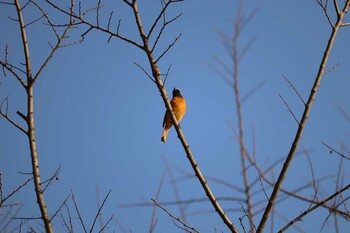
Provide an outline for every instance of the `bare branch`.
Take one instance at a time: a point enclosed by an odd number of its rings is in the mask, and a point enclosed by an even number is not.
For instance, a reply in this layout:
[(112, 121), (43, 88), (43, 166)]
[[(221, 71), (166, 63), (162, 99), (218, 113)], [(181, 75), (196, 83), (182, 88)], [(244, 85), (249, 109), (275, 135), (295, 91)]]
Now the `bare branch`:
[(44, 16), (43, 14), (42, 16), (41, 16), (34, 20), (24, 25), (25, 29), (27, 26), (31, 26), (30, 25), (35, 23), (41, 20)]
[(59, 213), (63, 206), (67, 206), (66, 205), (67, 200), (71, 197), (70, 196), (69, 194), (68, 197), (63, 201), (61, 205), (53, 215), (50, 219), (50, 222), (55, 218), (58, 213)]
[[(0, 65), (2, 66), (3, 70), (4, 76), (6, 76), (5, 69), (9, 71), (21, 84), (25, 89), (27, 85), (26, 83), (14, 69), (18, 70), (23, 73), (25, 73), (24, 71), (14, 66), (7, 62), (7, 57), (5, 61), (5, 62), (0, 60)], [(7, 56), (7, 48), (6, 50), (6, 58)]]
[(244, 213), (243, 217), (240, 217), (239, 219), (241, 223), (241, 225), (244, 230), (244, 232), (246, 232), (244, 228), (243, 222), (242, 221), (244, 217), (247, 217), (251, 225), (253, 226), (254, 230), (256, 230), (256, 228), (253, 221), (249, 216), (249, 214), (245, 209), (243, 205), (241, 203), (241, 209), (242, 209)]
[[(87, 11), (83, 13), (81, 13), (81, 7), (79, 2), (79, 13), (78, 15), (74, 14), (74, 16), (72, 13), (65, 10), (52, 3), (50, 0), (45, 0), (47, 3), (59, 11), (67, 15), (68, 15), (86, 25), (89, 27), (88, 31), (83, 34), (85, 35), (90, 31), (93, 29), (97, 29), (110, 35), (110, 41), (111, 37), (116, 37), (137, 47), (143, 50), (143, 46), (142, 46), (138, 43), (132, 40), (120, 35), (117, 30), (117, 33), (115, 33), (108, 29), (100, 27), (99, 26), (87, 21), (82, 17), (90, 11)], [(132, 4), (125, 0), (122, 0), (126, 3), (131, 6), (131, 5)], [(95, 8), (92, 9), (96, 9), (96, 6)]]
[(241, 100), (241, 103), (243, 106), (244, 102), (245, 102), (254, 94), (265, 84), (265, 80), (261, 80), (260, 82), (256, 84), (253, 88), (244, 95)]
[(71, 191), (71, 197), (73, 201), (73, 203), (75, 207), (75, 209), (78, 215), (78, 218), (82, 226), (85, 233), (87, 233), (88, 232), (85, 226), (84, 222), (82, 218), (78, 207), (75, 199), (73, 191)]
[(283, 78), (289, 83), (290, 87), (292, 87), (294, 91), (298, 96), (301, 101), (302, 101), (305, 106), (306, 104), (306, 103), (300, 94), (295, 87), (287, 77), (282, 74)]
[(73, 230), (72, 219), (70, 211), (68, 207), (67, 203), (64, 203), (65, 209), (66, 207), (69, 223), (69, 227), (68, 224), (64, 218), (62, 214), (61, 213), (61, 218), (65, 227), (66, 227), (69, 233), (73, 233), (74, 232)]
[(45, 191), (51, 183), (53, 180), (58, 180), (58, 176), (61, 168), (61, 165), (59, 165), (59, 166), (55, 172), (52, 177), (51, 177), (47, 180), (41, 183), (42, 186), (43, 184), (47, 183), (47, 185), (43, 188), (42, 192), (46, 192)]
[(180, 38), (182, 34), (181, 32), (168, 47), (155, 61), (156, 64), (167, 52), (168, 52), (170, 48), (172, 48), (175, 44)]
[(99, 232), (100, 233), (104, 232), (104, 230), (109, 224), (113, 218), (113, 213), (111, 216), (101, 228)]
[[(329, 24), (331, 24), (329, 25), (333, 28), (334, 26), (328, 14), (327, 7), (328, 0), (326, 2), (326, 4), (323, 4), (322, 0), (320, 1), (321, 0), (316, 0), (316, 1), (321, 7), (324, 12)], [(335, 1), (337, 0), (333, 0)]]
[[(157, 206), (158, 205), (154, 204), (154, 208), (153, 209), (151, 221), (150, 228), (149, 232), (152, 233), (154, 231), (156, 224), (156, 212)], [(163, 173), (160, 183), (158, 187), (158, 189), (155, 200), (158, 201), (160, 196), (160, 194), (164, 181), (165, 177), (167, 173), (167, 168)]]
[[(170, 4), (173, 1), (169, 0), (167, 3), (166, 2), (164, 6), (163, 4), (163, 0), (161, 0), (162, 7), (162, 11), (161, 11), (151, 27), (151, 28), (148, 33), (147, 38), (149, 40), (152, 33), (159, 21), (162, 16), (165, 17), (165, 12), (167, 8)], [(164, 28), (164, 25), (163, 26)]]
[[(181, 200), (171, 201), (166, 201), (160, 202), (161, 205), (166, 206), (175, 205), (186, 204), (199, 203), (211, 201), (207, 199), (209, 198), (203, 197), (201, 198), (193, 198)], [(121, 204), (117, 206), (121, 208), (140, 207), (148, 207), (153, 206), (153, 203), (149, 202), (144, 203), (144, 202), (140, 203), (131, 203)], [(215, 200), (220, 201), (240, 202), (245, 202), (245, 199), (238, 197), (230, 197), (220, 196)]]
[(298, 120), (294, 114), (294, 113), (290, 108), (288, 104), (282, 96), (280, 93), (279, 96), (282, 100), (288, 109), (289, 113), (290, 112), (294, 119), (297, 123), (299, 125), (300, 124)]
[(350, 116), (342, 107), (337, 104), (336, 105), (336, 106), (348, 122), (350, 123)]
[[(163, 25), (159, 32), (155, 41), (152, 47), (151, 52), (153, 52), (163, 32), (163, 31), (167, 25), (171, 23), (180, 17), (181, 17), (182, 13), (181, 13), (169, 21), (165, 21), (165, 14), (164, 16), (164, 20)], [(149, 39), (149, 35), (147, 38)]]
[(155, 81), (148, 73), (142, 66), (135, 62), (133, 63), (140, 68), (149, 78), (151, 81), (155, 83)]
[(287, 173), (287, 171), (293, 159), (304, 129), (313, 103), (320, 84), (323, 76), (330, 52), (334, 43), (337, 34), (344, 18), (345, 12), (348, 8), (350, 4), (350, 0), (347, 1), (342, 12), (338, 17), (330, 36), (326, 47), (324, 53), (320, 66), (313, 85), (311, 89), (309, 97), (306, 103), (302, 117), (299, 124), (297, 132), (294, 138), (289, 152), (287, 157), (274, 188), (264, 213), (259, 224), (257, 231), (257, 233), (261, 233), (263, 230), (270, 214), (275, 201), (284, 179)]
[(182, 221), (181, 219), (176, 217), (170, 212), (165, 208), (159, 204), (156, 200), (152, 199), (151, 199), (154, 203), (164, 211), (172, 218), (183, 225), (183, 226), (192, 230), (195, 232), (199, 233), (199, 231), (195, 228)]
[(340, 63), (336, 63), (333, 67), (324, 73), (324, 75), (326, 75), (330, 73), (331, 72), (336, 69), (339, 64)]
[(103, 201), (101, 206), (99, 208), (97, 212), (91, 227), (90, 229), (90, 233), (93, 232), (93, 229), (97, 220), (97, 219), (100, 214), (102, 209), (108, 198), (110, 193), (111, 193), (111, 189), (110, 189), (107, 194)]
[(338, 17), (340, 14), (340, 10), (339, 9), (337, 0), (333, 0), (335, 11)]
[(6, 197), (2, 198), (2, 182), (1, 184), (1, 188), (0, 186), (1, 192), (1, 197), (0, 206), (10, 198), (22, 188), (26, 185), (32, 180), (34, 179), (32, 178), (28, 179), (24, 182), (24, 183), (20, 185), (8, 195)]
[(315, 193), (315, 194), (314, 198), (318, 201), (317, 190), (318, 192), (318, 186), (317, 184), (315, 175), (313, 166), (310, 156), (308, 152), (304, 147), (303, 149), (305, 153), (310, 166), (312, 181), (313, 186)]
[[(0, 107), (0, 120), (3, 117), (4, 118), (14, 126), (25, 134), (29, 133), (24, 128), (18, 124), (8, 116), (8, 96), (1, 102)], [(3, 106), (5, 103), (6, 107), (5, 112), (2, 111)]]
[(350, 188), (350, 184), (348, 184), (348, 185), (341, 189), (337, 191), (333, 194), (327, 198), (305, 211), (294, 219), (280, 230), (279, 233), (281, 233), (283, 232), (291, 226), (296, 222), (299, 221), (305, 216), (314, 210), (321, 206), (327, 202), (340, 194), (346, 190)]
[(330, 153), (332, 154), (334, 152), (339, 155), (343, 158), (348, 159), (346, 160), (350, 160), (350, 156), (347, 156), (340, 152), (335, 149), (324, 142), (320, 142), (329, 149), (330, 149)]

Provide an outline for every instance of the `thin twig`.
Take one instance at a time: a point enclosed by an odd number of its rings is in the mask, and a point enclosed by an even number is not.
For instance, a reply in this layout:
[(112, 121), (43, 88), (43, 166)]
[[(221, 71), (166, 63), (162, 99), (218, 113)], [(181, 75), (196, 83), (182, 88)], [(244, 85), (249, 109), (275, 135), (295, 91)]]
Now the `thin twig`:
[[(155, 204), (154, 203), (154, 207), (153, 209), (151, 221), (149, 233), (152, 233), (154, 231), (156, 224), (156, 210), (157, 205)], [(167, 168), (163, 173), (160, 183), (158, 187), (158, 188), (155, 200), (158, 201), (159, 199), (161, 190), (164, 183), (165, 177), (167, 173)]]
[(155, 80), (150, 76), (152, 75), (149, 75), (147, 71), (140, 65), (136, 62), (133, 63), (140, 68), (147, 76), (151, 81), (155, 83)]
[(299, 98), (303, 103), (305, 105), (306, 103), (300, 94), (295, 87), (291, 82), (286, 76), (282, 74), (283, 78), (289, 83), (290, 87), (292, 87), (294, 91), (298, 96)]
[(164, 211), (172, 218), (183, 225), (183, 226), (192, 230), (198, 233), (200, 232), (195, 228), (182, 221), (180, 218), (176, 217), (170, 212), (156, 201), (157, 200), (151, 199), (154, 203)]
[(50, 222), (55, 218), (62, 208), (62, 207), (66, 205), (66, 203), (70, 197), (70, 195), (68, 195), (68, 197), (64, 200), (60, 206), (50, 219)]
[(297, 123), (299, 125), (300, 124), (294, 113), (290, 108), (288, 104), (284, 98), (283, 98), (281, 94), (279, 94), (279, 96), (282, 100), (288, 109), (289, 113), (290, 112), (294, 119)]
[(90, 229), (90, 233), (93, 232), (94, 227), (99, 215), (100, 215), (101, 212), (103, 207), (106, 202), (108, 198), (110, 193), (111, 193), (111, 189), (110, 189), (104, 199), (101, 206), (99, 208), (93, 221), (92, 225)]
[(155, 61), (155, 63), (158, 63), (159, 60), (171, 49), (180, 38), (182, 34), (181, 32), (168, 47), (168, 48), (164, 50), (164, 51)]
[(53, 180), (58, 180), (58, 176), (61, 168), (61, 165), (59, 165), (59, 166), (56, 170), (52, 177), (51, 177), (45, 181), (42, 182), (41, 185), (45, 184), (46, 183), (47, 183), (45, 187), (43, 188), (42, 192), (46, 192), (45, 191), (49, 186)]
[(347, 156), (340, 152), (335, 149), (324, 142), (322, 141), (321, 143), (329, 149), (330, 149), (330, 153), (332, 154), (334, 152), (339, 155), (343, 158), (348, 159), (346, 160), (350, 160), (350, 156)]
[(85, 226), (84, 222), (82, 218), (78, 207), (75, 199), (73, 191), (71, 191), (71, 197), (73, 201), (73, 203), (75, 207), (76, 211), (78, 215), (78, 218), (82, 226), (85, 233), (87, 233), (88, 232)]
[(325, 4), (322, 3), (322, 0), (320, 1), (321, 0), (316, 0), (316, 2), (320, 5), (324, 12), (329, 24), (330, 24), (331, 27), (335, 27), (334, 26), (328, 14), (327, 7), (327, 6), (328, 0), (326, 1), (327, 3)]
[(170, 64), (168, 68), (167, 73), (166, 72), (163, 84), (165, 85), (166, 82), (171, 68), (172, 66), (172, 64)]
[[(33, 178), (30, 178), (28, 179), (23, 183), (20, 185), (15, 189), (8, 195), (5, 197), (1, 199), (1, 204), (3, 204), (5, 202), (16, 193), (22, 188), (28, 184), (32, 179), (33, 181)], [(1, 190), (1, 194), (2, 196), (2, 192)]]

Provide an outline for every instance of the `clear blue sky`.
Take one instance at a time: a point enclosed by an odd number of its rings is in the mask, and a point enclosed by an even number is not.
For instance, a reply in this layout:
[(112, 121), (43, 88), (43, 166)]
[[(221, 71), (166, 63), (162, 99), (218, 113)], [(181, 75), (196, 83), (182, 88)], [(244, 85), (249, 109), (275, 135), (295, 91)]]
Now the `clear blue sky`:
[[(149, 70), (145, 54), (138, 49), (115, 38), (107, 43), (108, 35), (94, 31), (89, 33), (82, 44), (62, 49), (54, 57), (37, 82), (35, 89), (35, 115), (38, 149), (42, 179), (48, 178), (61, 165), (59, 180), (53, 183), (45, 193), (49, 212), (54, 213), (64, 199), (73, 191), (81, 211), (89, 226), (97, 210), (96, 191), (98, 187), (101, 198), (112, 188), (112, 192), (102, 215), (106, 220), (112, 214), (128, 230), (135, 232), (148, 232), (153, 208), (121, 208), (119, 204), (148, 202), (155, 197), (167, 161), (176, 180), (184, 177), (178, 169), (192, 175), (192, 170), (174, 130), (170, 130), (167, 143), (163, 144), (160, 139), (165, 108), (157, 88), (133, 62), (137, 62)], [(282, 94), (299, 120), (304, 106), (282, 76), (287, 76), (306, 100), (309, 94), (326, 44), (331, 31), (322, 10), (315, 1), (247, 1), (244, 7), (244, 14), (259, 10), (240, 36), (239, 44), (241, 49), (256, 35), (256, 41), (239, 65), (240, 88), (242, 97), (259, 83), (264, 82), (263, 86), (242, 105), (247, 148), (252, 151), (252, 123), (256, 134), (256, 157), (261, 166), (266, 167), (287, 154), (298, 126), (278, 95)], [(171, 63), (172, 69), (166, 85), (169, 95), (173, 87), (180, 88), (187, 101), (187, 112), (181, 123), (183, 131), (204, 175), (219, 178), (243, 188), (238, 145), (229, 124), (237, 125), (237, 121), (233, 90), (207, 64), (217, 65), (213, 57), (218, 57), (231, 67), (231, 61), (218, 32), (233, 34), (232, 22), (237, 12), (238, 0), (206, 1), (193, 0), (173, 5), (168, 13), (169, 18), (183, 12), (182, 17), (168, 27), (164, 33), (159, 49), (166, 47), (179, 32), (183, 36), (159, 63), (164, 74)], [(309, 148), (316, 178), (332, 175), (320, 184), (320, 199), (334, 193), (337, 170), (340, 159), (322, 145), (323, 141), (339, 149), (342, 142), (348, 147), (350, 126), (336, 106), (340, 105), (349, 115), (350, 27), (345, 27), (338, 35), (327, 66), (327, 70), (339, 63), (336, 69), (323, 79), (298, 150)], [(5, 193), (11, 191), (28, 177), (17, 172), (30, 172), (28, 147), (26, 138), (3, 118), (0, 122), (0, 169), (2, 173)], [(8, 16), (17, 17), (11, 6), (0, 5), (0, 58), (4, 58), (5, 44), (9, 46), (9, 60), (15, 63), (23, 60), (18, 27), (15, 22), (8, 20)], [(193, 214), (213, 209), (209, 203), (194, 203), (185, 206), (189, 224), (204, 232), (214, 232), (214, 225), (219, 231), (227, 232), (226, 227), (215, 214)], [(18, 109), (25, 113), (25, 96), (16, 79), (0, 75), (0, 100), (9, 95), (9, 113), (17, 121), (23, 123), (15, 113)], [(49, 50), (47, 42), (50, 38), (42, 25), (36, 24), (27, 29), (33, 68), (37, 70)], [(305, 156), (298, 156), (293, 162), (283, 186), (291, 190), (311, 181), (310, 166)], [(275, 231), (308, 208), (309, 204), (289, 199), (276, 208)], [(131, 10), (122, 3), (114, 3), (115, 19), (122, 18), (120, 33), (127, 37), (139, 40)], [(15, 196), (15, 201), (25, 203), (20, 216), (26, 217), (39, 214), (33, 192), (33, 186), (29, 185)], [(185, 179), (176, 183), (181, 199), (206, 197), (196, 179)], [(328, 212), (321, 209), (295, 225), (307, 232), (319, 231)], [(147, 30), (160, 9), (160, 1), (140, 1), (139, 10)], [(165, 213), (158, 209), (156, 232), (181, 232)], [(235, 191), (210, 181), (214, 194), (220, 197), (244, 197)], [(160, 195), (160, 201), (173, 201), (175, 197), (168, 173)], [(349, 161), (343, 161), (344, 185), (349, 183)], [(221, 201), (221, 205), (226, 209), (241, 207), (239, 202)], [(242, 212), (230, 212), (229, 217), (239, 226), (238, 218), (243, 216)], [(119, 231), (117, 222), (113, 220), (106, 232)], [(71, 41), (78, 39), (82, 31), (76, 28), (71, 35)], [(310, 198), (314, 197), (313, 189), (307, 189), (300, 193)], [(33, 19), (34, 8), (29, 8), (25, 16), (26, 20)], [(348, 222), (339, 220), (341, 232), (350, 227)], [(58, 232), (64, 232), (58, 219), (54, 224)], [(177, 206), (167, 206), (176, 215), (180, 214)], [(250, 170), (251, 182), (256, 178), (257, 172)], [(31, 225), (37, 229), (41, 223), (32, 221)], [(107, 18), (109, 10), (106, 6), (102, 12)], [(274, 171), (276, 177), (280, 169), (279, 165)], [(262, 188), (257, 184), (253, 191), (258, 191)], [(261, 195), (254, 201), (263, 200), (265, 196)], [(331, 232), (327, 224), (323, 232)], [(74, 229), (80, 232), (78, 221)], [(256, 224), (261, 220), (259, 215), (255, 220)], [(254, 210), (265, 207), (261, 205)]]

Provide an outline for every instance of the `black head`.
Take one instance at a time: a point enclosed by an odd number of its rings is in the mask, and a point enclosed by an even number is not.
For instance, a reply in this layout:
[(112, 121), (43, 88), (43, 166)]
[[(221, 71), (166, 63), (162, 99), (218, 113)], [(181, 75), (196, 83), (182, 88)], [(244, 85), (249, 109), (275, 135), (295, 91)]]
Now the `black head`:
[(183, 97), (179, 89), (175, 88), (173, 90), (173, 98), (176, 97), (178, 97), (183, 98)]

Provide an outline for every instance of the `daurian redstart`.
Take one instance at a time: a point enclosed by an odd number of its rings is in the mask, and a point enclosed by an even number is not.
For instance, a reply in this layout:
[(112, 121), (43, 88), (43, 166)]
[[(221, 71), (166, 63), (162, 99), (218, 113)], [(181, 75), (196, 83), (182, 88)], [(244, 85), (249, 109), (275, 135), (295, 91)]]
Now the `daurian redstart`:
[[(173, 109), (175, 115), (178, 122), (180, 122), (184, 115), (186, 111), (186, 102), (181, 93), (179, 89), (174, 88), (172, 93), (173, 95), (173, 97), (170, 103)], [(164, 129), (162, 134), (161, 141), (166, 142), (167, 135), (169, 130), (173, 124), (170, 112), (167, 110), (164, 117), (163, 124)]]

